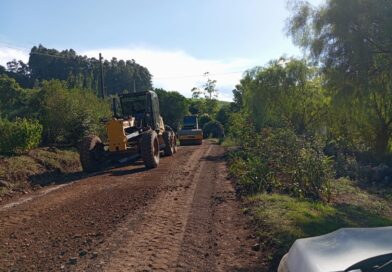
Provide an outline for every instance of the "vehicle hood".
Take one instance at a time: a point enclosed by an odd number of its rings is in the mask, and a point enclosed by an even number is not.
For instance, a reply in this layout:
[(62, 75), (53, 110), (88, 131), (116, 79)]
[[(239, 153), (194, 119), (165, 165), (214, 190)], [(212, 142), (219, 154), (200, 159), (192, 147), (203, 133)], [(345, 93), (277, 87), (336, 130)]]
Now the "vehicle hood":
[(371, 228), (343, 228), (328, 234), (320, 236), (296, 240), (290, 249), (287, 255), (283, 258), (279, 267), (279, 272), (322, 272), (343, 271), (354, 264), (366, 259), (380, 255), (387, 254), (392, 252), (392, 225), (391, 227)]

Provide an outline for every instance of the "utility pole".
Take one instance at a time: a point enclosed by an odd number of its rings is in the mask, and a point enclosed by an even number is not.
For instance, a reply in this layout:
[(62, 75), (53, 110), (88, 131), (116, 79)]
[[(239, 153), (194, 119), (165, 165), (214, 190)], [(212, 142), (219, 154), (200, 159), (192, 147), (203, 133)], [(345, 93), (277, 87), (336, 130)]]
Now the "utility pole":
[(101, 95), (103, 99), (105, 97), (104, 84), (103, 71), (103, 67), (102, 56), (100, 52), (99, 54), (100, 70), (100, 79)]
[(135, 78), (133, 81), (133, 92), (137, 92), (136, 91)]

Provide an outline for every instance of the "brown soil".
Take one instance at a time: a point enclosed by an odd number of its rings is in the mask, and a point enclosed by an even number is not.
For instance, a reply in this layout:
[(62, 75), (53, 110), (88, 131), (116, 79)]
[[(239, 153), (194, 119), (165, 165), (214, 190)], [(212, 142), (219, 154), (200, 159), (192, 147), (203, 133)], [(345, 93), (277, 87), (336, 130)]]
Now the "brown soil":
[(16, 202), (0, 206), (0, 271), (255, 271), (261, 271), (260, 253), (251, 249), (256, 240), (252, 236), (246, 218), (243, 214), (231, 183), (227, 178), (227, 169), (223, 159), (224, 149), (207, 141), (201, 146), (193, 146), (181, 147), (178, 153), (171, 157), (162, 158), (158, 169), (146, 170), (140, 162), (129, 166), (110, 170), (64, 185), (51, 186), (21, 198)]

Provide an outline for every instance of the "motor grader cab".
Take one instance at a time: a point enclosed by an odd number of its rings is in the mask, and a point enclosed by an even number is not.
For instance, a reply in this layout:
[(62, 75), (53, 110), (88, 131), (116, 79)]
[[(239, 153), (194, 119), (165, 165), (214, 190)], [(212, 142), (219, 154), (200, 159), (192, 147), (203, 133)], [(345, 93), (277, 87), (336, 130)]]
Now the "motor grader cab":
[(92, 135), (85, 137), (82, 141), (80, 149), (80, 159), (83, 170), (87, 172), (97, 171), (104, 162), (110, 160), (121, 160), (132, 157), (141, 157), (144, 163), (147, 168), (154, 168), (158, 166), (161, 150), (167, 156), (173, 155), (176, 151), (176, 138), (175, 134), (171, 128), (164, 125), (162, 118), (159, 113), (159, 102), (156, 93), (152, 91), (125, 94), (119, 95), (119, 102), (120, 112), (116, 111), (118, 103), (113, 98), (113, 107), (114, 117), (110, 120), (106, 120), (105, 125), (108, 139), (107, 143), (103, 143), (98, 136)]
[(183, 125), (180, 131), (178, 131), (178, 136), (180, 143), (180, 145), (192, 144), (196, 144), (201, 145), (202, 143), (203, 137), (203, 133), (202, 129), (199, 128), (198, 124), (198, 120), (196, 115), (188, 115), (190, 116), (185, 116), (183, 120)]

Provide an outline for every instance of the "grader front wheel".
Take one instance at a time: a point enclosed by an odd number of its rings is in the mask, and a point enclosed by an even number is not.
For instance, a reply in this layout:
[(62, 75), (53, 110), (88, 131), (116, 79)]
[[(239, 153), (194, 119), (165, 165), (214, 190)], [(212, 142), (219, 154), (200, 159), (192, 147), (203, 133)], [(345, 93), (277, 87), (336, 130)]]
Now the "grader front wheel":
[(141, 156), (143, 160), (146, 167), (147, 168), (156, 168), (159, 164), (160, 154), (158, 137), (156, 132), (154, 131), (150, 131), (148, 132), (147, 132), (142, 135), (140, 151), (141, 152)]
[(165, 131), (163, 134), (163, 138), (165, 146), (164, 151), (164, 155), (167, 156), (171, 156), (176, 152), (175, 148), (175, 144), (173, 141), (174, 134), (173, 132)]
[(98, 136), (93, 135), (89, 135), (89, 136), (84, 137), (81, 144), (79, 152), (80, 156), (80, 160), (82, 167), (85, 172), (93, 172), (98, 170), (101, 162), (104, 156), (104, 147), (101, 140)]
[(177, 138), (175, 134), (176, 133), (172, 133), (173, 150), (173, 153), (177, 153)]

